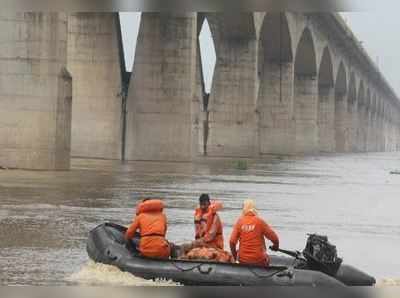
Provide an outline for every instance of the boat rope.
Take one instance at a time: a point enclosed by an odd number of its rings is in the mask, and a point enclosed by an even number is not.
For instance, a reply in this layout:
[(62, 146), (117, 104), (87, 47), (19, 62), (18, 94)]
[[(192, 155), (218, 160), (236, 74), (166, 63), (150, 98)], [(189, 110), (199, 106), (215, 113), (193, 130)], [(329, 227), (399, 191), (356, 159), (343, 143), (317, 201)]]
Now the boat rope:
[(174, 262), (171, 262), (172, 265), (177, 269), (182, 272), (192, 271), (200, 266), (202, 265), (200, 264), (198, 264), (192, 267), (188, 268), (186, 268), (186, 269), (179, 266)]
[[(268, 275), (265, 275), (259, 274), (256, 272), (255, 272), (253, 268), (249, 268), (249, 271), (254, 275), (259, 278), (270, 278), (274, 276), (287, 270), (288, 268), (284, 267), (286, 268), (282, 268), (282, 269), (272, 273)], [(266, 270), (268, 269), (266, 268), (265, 268)]]

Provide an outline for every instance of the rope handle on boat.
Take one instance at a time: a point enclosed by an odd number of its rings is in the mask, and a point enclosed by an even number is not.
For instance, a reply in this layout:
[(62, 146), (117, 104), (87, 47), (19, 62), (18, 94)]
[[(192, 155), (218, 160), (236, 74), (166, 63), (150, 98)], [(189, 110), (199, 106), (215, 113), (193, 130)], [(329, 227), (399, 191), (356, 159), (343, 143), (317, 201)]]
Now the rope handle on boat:
[[(276, 275), (282, 274), (284, 272), (288, 270), (288, 268), (284, 267), (286, 268), (284, 268), (273, 273), (268, 275), (262, 275), (255, 272), (253, 268), (249, 268), (249, 271), (254, 275), (259, 278), (270, 278)], [(293, 274), (288, 274), (288, 275), (291, 279), (293, 276)]]
[(197, 268), (200, 273), (205, 274), (210, 274), (213, 268), (209, 266), (207, 269), (208, 270), (202, 270), (202, 265), (205, 265), (203, 264), (199, 264), (199, 266)]
[(213, 268), (209, 266), (207, 269), (208, 270), (204, 270), (203, 271), (202, 266), (206, 264), (198, 264), (189, 268), (186, 269), (179, 266), (174, 262), (170, 263), (177, 269), (182, 272), (186, 272), (195, 270), (196, 269), (202, 274), (210, 274), (213, 269)]

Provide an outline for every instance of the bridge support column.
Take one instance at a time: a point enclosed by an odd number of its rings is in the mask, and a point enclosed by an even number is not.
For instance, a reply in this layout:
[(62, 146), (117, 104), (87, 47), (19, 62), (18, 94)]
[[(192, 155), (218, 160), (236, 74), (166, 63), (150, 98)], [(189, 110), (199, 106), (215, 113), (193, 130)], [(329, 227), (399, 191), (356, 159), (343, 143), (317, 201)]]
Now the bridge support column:
[(349, 123), (347, 115), (347, 104), (348, 106), (347, 96), (343, 94), (336, 94), (335, 99), (335, 134), (336, 148), (336, 152), (343, 153), (348, 151), (349, 145)]
[(386, 142), (386, 146), (385, 151), (393, 151), (391, 150), (392, 142), (392, 133), (391, 124), (389, 119), (387, 119), (385, 120), (387, 133)]
[(259, 150), (261, 154), (285, 155), (294, 154), (294, 110), (293, 106), (294, 64), (294, 60), (292, 50), (292, 38), (289, 29), (288, 19), (286, 13), (267, 13), (263, 20), (260, 32), (258, 73), (259, 71), (260, 83), (258, 92), (257, 105), (258, 128), (259, 136)]
[(302, 34), (296, 50), (294, 70), (294, 127), (294, 149), (296, 154), (313, 154), (318, 152), (318, 128), (317, 124), (318, 118), (318, 77), (316, 61), (316, 55), (313, 38), (309, 29), (305, 29)]
[(68, 20), (68, 68), (72, 75), (74, 87), (73, 92), (71, 156), (80, 157), (114, 159), (121, 159), (121, 134), (122, 130), (121, 113), (122, 102), (121, 95), (122, 82), (121, 73), (121, 67), (126, 68), (121, 64), (122, 44), (119, 36), (119, 19), (117, 13), (90, 13), (77, 13), (69, 15)]
[(295, 136), (294, 140), (295, 142), (294, 146), (296, 154), (312, 154), (318, 152), (318, 130), (317, 123), (318, 101), (317, 81), (315, 77), (301, 76), (296, 76), (294, 86), (294, 104), (295, 126)]
[(355, 102), (353, 103), (349, 103), (348, 109), (349, 125), (349, 152), (358, 152), (358, 129), (359, 121), (358, 119), (359, 117), (357, 109), (357, 103)]
[(0, 18), (1, 33), (0, 39), (0, 166), (14, 168), (60, 170), (69, 169), (70, 160), (71, 88), (71, 78), (65, 68), (66, 64), (67, 40), (67, 20), (65, 15), (60, 13), (1, 13)]
[[(234, 157), (254, 157), (258, 154), (257, 137), (257, 122), (255, 110), (256, 101), (257, 71), (257, 42), (255, 36), (252, 14), (225, 15), (217, 14), (208, 18), (214, 40), (217, 56), (208, 108), (209, 112), (207, 150), (207, 156)], [(248, 26), (236, 28), (234, 26), (240, 18), (248, 18)]]
[(319, 151), (324, 152), (335, 152), (335, 97), (333, 88), (329, 87), (330, 88), (319, 88), (319, 93), (318, 120), (319, 144)]
[(392, 138), (391, 151), (396, 151), (396, 132), (395, 127), (393, 121), (391, 121), (391, 134)]
[(396, 116), (395, 127), (396, 144), (396, 151), (400, 151), (400, 126), (397, 114)]
[(378, 114), (378, 151), (380, 152), (384, 152), (385, 150), (385, 130), (384, 121), (382, 115), (383, 114)]
[(379, 136), (381, 132), (380, 133), (379, 122), (379, 116), (375, 110), (372, 121), (373, 125), (373, 134), (372, 147), (374, 152), (378, 152), (379, 150)]
[(259, 130), (260, 150), (261, 154), (294, 154), (293, 141), (294, 132), (293, 127), (293, 63), (289, 62), (280, 64), (271, 62), (267, 63), (264, 62), (264, 67), (262, 71), (262, 77), (260, 83), (260, 91), (257, 106), (257, 111), (259, 115)]
[(197, 28), (196, 13), (142, 13), (132, 78), (130, 82), (127, 106), (126, 149), (126, 160), (156, 160), (189, 161), (192, 157), (192, 115), (191, 106), (196, 86), (196, 74)]
[(367, 133), (368, 127), (367, 129), (368, 121), (368, 112), (367, 112), (365, 104), (361, 104), (358, 109), (358, 113), (359, 117), (358, 122), (358, 144), (357, 148), (359, 152), (366, 152), (366, 143)]
[(366, 125), (367, 129), (366, 134), (366, 152), (370, 152), (373, 151), (372, 145), (373, 137), (373, 113), (371, 109), (371, 107), (369, 107), (366, 111)]

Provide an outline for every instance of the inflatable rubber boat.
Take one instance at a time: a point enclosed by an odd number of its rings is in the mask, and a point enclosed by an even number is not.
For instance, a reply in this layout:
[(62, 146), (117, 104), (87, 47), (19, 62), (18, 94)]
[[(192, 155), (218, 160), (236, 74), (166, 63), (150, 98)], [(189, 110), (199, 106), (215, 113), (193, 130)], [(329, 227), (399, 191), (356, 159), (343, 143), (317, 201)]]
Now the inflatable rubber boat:
[[(186, 285), (213, 285), (244, 286), (370, 286), (375, 284), (375, 279), (369, 275), (351, 266), (340, 263), (337, 269), (331, 272), (318, 267), (315, 263), (300, 256), (299, 251), (292, 257), (271, 256), (271, 263), (269, 267), (248, 266), (248, 265), (187, 260), (170, 259), (164, 260), (142, 257), (133, 245), (127, 246), (124, 239), (125, 227), (112, 223), (104, 223), (90, 231), (87, 243), (87, 251), (90, 258), (96, 262), (113, 265), (124, 271), (129, 272), (136, 276), (146, 279), (162, 279), (171, 280)], [(133, 239), (137, 243), (140, 239)]]

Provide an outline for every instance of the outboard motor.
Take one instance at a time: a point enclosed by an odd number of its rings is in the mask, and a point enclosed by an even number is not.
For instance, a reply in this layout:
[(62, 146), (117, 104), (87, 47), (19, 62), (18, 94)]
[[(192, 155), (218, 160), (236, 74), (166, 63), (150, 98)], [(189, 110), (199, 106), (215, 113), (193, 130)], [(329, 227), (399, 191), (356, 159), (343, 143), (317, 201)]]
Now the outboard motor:
[(310, 269), (313, 270), (321, 271), (331, 276), (335, 276), (339, 268), (342, 263), (342, 259), (337, 256), (336, 246), (332, 244), (328, 241), (328, 237), (316, 234), (308, 234), (306, 246), (302, 252), (307, 261), (307, 264)]

